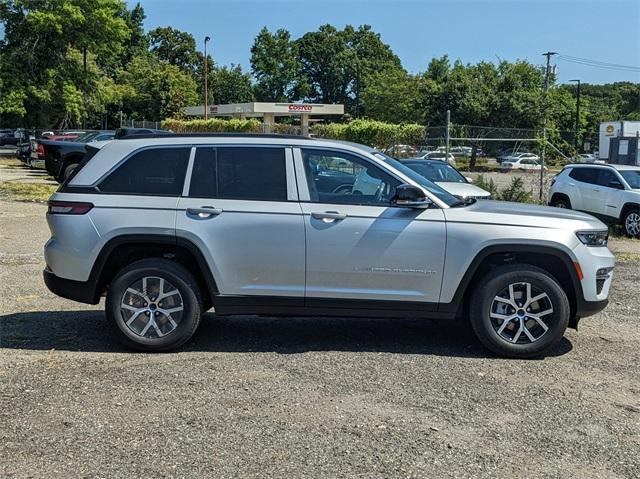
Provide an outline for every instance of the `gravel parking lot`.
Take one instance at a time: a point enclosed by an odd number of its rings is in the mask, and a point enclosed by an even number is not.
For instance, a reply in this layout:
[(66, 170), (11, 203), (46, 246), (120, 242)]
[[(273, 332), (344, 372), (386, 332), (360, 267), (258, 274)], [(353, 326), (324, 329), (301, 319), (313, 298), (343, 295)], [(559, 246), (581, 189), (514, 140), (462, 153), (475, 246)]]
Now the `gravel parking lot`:
[(241, 317), (230, 319), (208, 314), (194, 340), (175, 354), (137, 354), (124, 350), (110, 337), (101, 305), (94, 307), (68, 302), (49, 293), (42, 282), (42, 246), (48, 237), (44, 204), (0, 200), (0, 478), (55, 477), (461, 477), (640, 478), (640, 338), (638, 280), (640, 264), (640, 241), (614, 240), (610, 246), (619, 256), (610, 305), (603, 313), (582, 321), (579, 332), (569, 330), (559, 348), (543, 360), (520, 361), (495, 358), (480, 346), (465, 323), (409, 320), (323, 319)]

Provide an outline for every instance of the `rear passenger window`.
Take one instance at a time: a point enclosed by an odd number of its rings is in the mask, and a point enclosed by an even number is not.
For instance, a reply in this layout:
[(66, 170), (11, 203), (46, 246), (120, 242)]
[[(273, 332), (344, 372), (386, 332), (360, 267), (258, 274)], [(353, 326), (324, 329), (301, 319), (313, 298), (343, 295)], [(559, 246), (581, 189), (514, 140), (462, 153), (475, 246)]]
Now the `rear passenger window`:
[(150, 148), (136, 153), (128, 159), (105, 179), (99, 186), (99, 190), (103, 192), (137, 195), (181, 196), (188, 162), (190, 154), (190, 147), (186, 148)]
[(285, 152), (284, 148), (251, 147), (219, 147), (215, 148), (197, 148), (190, 185), (189, 196), (203, 198), (237, 199), (271, 201), (287, 201), (287, 193)]
[(593, 168), (572, 168), (569, 176), (577, 181), (592, 184), (596, 184), (597, 180), (597, 175), (598, 171)]

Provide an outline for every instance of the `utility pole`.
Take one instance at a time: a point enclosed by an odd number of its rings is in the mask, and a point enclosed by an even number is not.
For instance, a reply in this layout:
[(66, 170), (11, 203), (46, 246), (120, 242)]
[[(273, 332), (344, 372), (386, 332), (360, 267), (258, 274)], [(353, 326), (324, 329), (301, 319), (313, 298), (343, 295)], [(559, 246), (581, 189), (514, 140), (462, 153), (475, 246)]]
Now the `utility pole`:
[(449, 163), (450, 141), (450, 110), (446, 110), (446, 145), (445, 149), (446, 153), (445, 159), (445, 163)]
[(580, 107), (580, 95), (581, 79), (575, 79), (568, 81), (577, 83), (576, 104), (576, 115), (575, 122), (574, 141), (574, 145), (577, 153), (579, 149), (579, 129)]
[(549, 87), (550, 73), (550, 61), (552, 56), (558, 53), (549, 51), (543, 54), (546, 58), (546, 66), (544, 83), (543, 102), (543, 141), (541, 153), (541, 163), (539, 189), (539, 198), (542, 202), (543, 196), (544, 176), (545, 158), (547, 138), (547, 131), (546, 127), (547, 117), (547, 107), (546, 103), (547, 99), (547, 92)]
[(208, 118), (208, 67), (207, 60), (208, 62), (207, 53), (207, 43), (211, 40), (209, 36), (205, 36), (204, 41), (204, 117), (206, 121)]

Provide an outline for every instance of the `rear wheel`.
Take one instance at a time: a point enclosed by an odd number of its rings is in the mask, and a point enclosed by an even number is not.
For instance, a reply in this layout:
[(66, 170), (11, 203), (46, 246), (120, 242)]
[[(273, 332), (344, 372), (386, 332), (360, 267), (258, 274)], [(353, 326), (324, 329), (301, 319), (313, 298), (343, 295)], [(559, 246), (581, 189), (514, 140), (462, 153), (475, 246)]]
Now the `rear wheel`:
[(531, 265), (522, 264), (498, 267), (481, 280), (482, 284), (473, 294), (470, 307), (470, 319), (473, 329), (481, 343), (496, 354), (509, 357), (526, 358), (543, 355), (553, 348), (562, 338), (569, 322), (570, 308), (566, 293), (552, 276), (543, 270)]
[(120, 272), (109, 286), (106, 303), (106, 315), (120, 340), (128, 346), (144, 351), (167, 351), (179, 347), (191, 338), (200, 323), (202, 312), (202, 295), (198, 284), (189, 272), (177, 263), (164, 259), (155, 258), (137, 261)]
[(630, 237), (640, 237), (640, 210), (636, 209), (629, 210), (624, 216), (623, 225), (625, 230), (625, 234)]
[(79, 164), (75, 163), (73, 164), (67, 165), (64, 170), (61, 178), (63, 182), (67, 180), (75, 170), (78, 166), (78, 165)]

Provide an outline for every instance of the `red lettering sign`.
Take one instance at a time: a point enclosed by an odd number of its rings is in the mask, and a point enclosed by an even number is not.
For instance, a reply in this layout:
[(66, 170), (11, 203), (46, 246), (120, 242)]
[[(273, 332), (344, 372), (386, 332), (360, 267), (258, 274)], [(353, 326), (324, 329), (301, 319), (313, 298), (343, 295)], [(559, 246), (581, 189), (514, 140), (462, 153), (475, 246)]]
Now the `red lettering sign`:
[(288, 107), (289, 112), (290, 111), (312, 111), (312, 105), (291, 104)]

